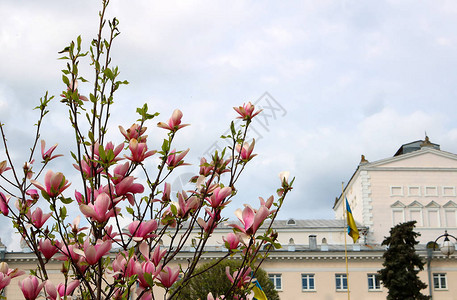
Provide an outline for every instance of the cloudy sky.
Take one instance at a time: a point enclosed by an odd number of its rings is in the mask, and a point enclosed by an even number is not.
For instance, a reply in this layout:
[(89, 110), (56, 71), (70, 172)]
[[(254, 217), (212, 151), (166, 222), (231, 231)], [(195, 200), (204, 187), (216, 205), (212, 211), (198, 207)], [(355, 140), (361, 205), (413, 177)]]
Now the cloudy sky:
[[(264, 108), (264, 116), (255, 124), (256, 156), (239, 187), (240, 193), (231, 210), (246, 202), (257, 204), (257, 196), (268, 196), (277, 189), (279, 171), (288, 170), (296, 177), (295, 188), (280, 214), (280, 218), (333, 218), (332, 204), (341, 189), (341, 181), (347, 182), (359, 163), (361, 154), (371, 161), (392, 156), (402, 144), (424, 138), (425, 132), (446, 151), (457, 153), (456, 111), (457, 107), (457, 4), (453, 1), (282, 1), (128, 1), (112, 0), (107, 15), (119, 18), (121, 34), (114, 45), (113, 63), (119, 66), (122, 78), (130, 81), (117, 95), (110, 133), (116, 143), (122, 140), (117, 133), (117, 125), (128, 126), (136, 119), (135, 108), (146, 102), (150, 109), (161, 113), (160, 120), (166, 120), (176, 107), (184, 112), (184, 121), (193, 125), (182, 130), (175, 146), (179, 149), (191, 148), (188, 161), (195, 165), (181, 171), (182, 178), (173, 178), (178, 182), (198, 167), (198, 160), (227, 129), (230, 121), (236, 114), (231, 107), (250, 101)], [(96, 33), (99, 1), (90, 0), (70, 1), (31, 1), (2, 0), (0, 4), (0, 121), (6, 124), (9, 145), (17, 163), (22, 164), (33, 139), (32, 130), (38, 114), (32, 109), (47, 90), (53, 95), (59, 95), (63, 88), (60, 70), (65, 66), (56, 53), (81, 34), (86, 49)], [(53, 101), (42, 137), (50, 144), (59, 143), (59, 151), (67, 155), (72, 144), (66, 110), (58, 101)], [(155, 121), (149, 124), (151, 143), (162, 140), (165, 131), (154, 128)], [(54, 170), (66, 170), (67, 177), (75, 176), (68, 159), (51, 166)], [(87, 79), (93, 79), (89, 68), (81, 67)], [(91, 89), (90, 84), (79, 88), (83, 94)], [(5, 159), (1, 145), (0, 161)]]

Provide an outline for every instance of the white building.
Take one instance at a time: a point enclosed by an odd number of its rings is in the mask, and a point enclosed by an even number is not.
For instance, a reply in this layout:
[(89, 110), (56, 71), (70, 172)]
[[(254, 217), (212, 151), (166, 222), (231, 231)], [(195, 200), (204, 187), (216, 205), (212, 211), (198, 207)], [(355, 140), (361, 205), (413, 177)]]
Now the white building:
[[(420, 275), (422, 280), (431, 286), (423, 294), (433, 293), (433, 299), (457, 299), (457, 286), (453, 284), (457, 279), (457, 259), (452, 256), (448, 258), (438, 251), (427, 251), (426, 244), (434, 240), (448, 230), (449, 234), (457, 235), (457, 154), (441, 151), (439, 145), (431, 143), (426, 137), (425, 141), (417, 141), (401, 146), (393, 157), (372, 162), (368, 162), (363, 156), (360, 163), (344, 189), (361, 234), (359, 241), (354, 245), (351, 238), (347, 236), (343, 214), (343, 197), (337, 198), (334, 205), (335, 220), (289, 220), (277, 221), (275, 225), (283, 248), (272, 252), (269, 258), (262, 266), (268, 273), (279, 292), (281, 299), (311, 299), (329, 300), (348, 299), (347, 293), (349, 288), (351, 299), (386, 299), (387, 291), (380, 283), (376, 273), (382, 266), (382, 256), (385, 248), (380, 245), (392, 226), (404, 221), (417, 220), (416, 231), (421, 233), (417, 252), (430, 264)], [(232, 230), (228, 226), (218, 228), (213, 239), (213, 245), (208, 246), (204, 259), (210, 259), (224, 255), (225, 251), (220, 242), (222, 237)], [(5, 259), (12, 267), (29, 268), (34, 265), (34, 259), (31, 253), (6, 253)], [(16, 283), (12, 282), (7, 289), (8, 299), (22, 299)], [(345, 245), (345, 236), (347, 240), (349, 279), (346, 276)], [(191, 254), (190, 246), (175, 263), (185, 262), (186, 257)], [(57, 263), (52, 276), (58, 276), (61, 263)]]

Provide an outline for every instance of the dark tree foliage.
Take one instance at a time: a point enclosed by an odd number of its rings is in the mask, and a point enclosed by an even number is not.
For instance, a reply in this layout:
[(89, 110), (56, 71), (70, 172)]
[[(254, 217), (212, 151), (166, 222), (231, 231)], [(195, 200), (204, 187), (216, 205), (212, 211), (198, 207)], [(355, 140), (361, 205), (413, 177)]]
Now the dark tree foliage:
[[(229, 266), (232, 273), (238, 269), (241, 262), (232, 260), (226, 260), (198, 276), (191, 279), (188, 285), (181, 290), (180, 294), (173, 299), (182, 300), (199, 299), (206, 300), (209, 292), (210, 292), (215, 296), (223, 295), (230, 288), (231, 283), (227, 277), (226, 272), (226, 267)], [(266, 295), (268, 300), (280, 300), (278, 293), (274, 288), (273, 284), (264, 270), (260, 269), (256, 273), (256, 277)], [(195, 270), (194, 273), (198, 273), (210, 267), (215, 262), (211, 262), (202, 265)]]
[(418, 278), (419, 271), (423, 270), (425, 264), (416, 252), (414, 247), (418, 244), (415, 238), (421, 235), (413, 231), (416, 221), (402, 223), (397, 225), (390, 230), (390, 236), (385, 238), (381, 245), (389, 246), (383, 256), (384, 260), (383, 264), (384, 268), (378, 271), (383, 284), (388, 290), (387, 300), (415, 300), (430, 299), (430, 297), (422, 294), (420, 291), (428, 286)]

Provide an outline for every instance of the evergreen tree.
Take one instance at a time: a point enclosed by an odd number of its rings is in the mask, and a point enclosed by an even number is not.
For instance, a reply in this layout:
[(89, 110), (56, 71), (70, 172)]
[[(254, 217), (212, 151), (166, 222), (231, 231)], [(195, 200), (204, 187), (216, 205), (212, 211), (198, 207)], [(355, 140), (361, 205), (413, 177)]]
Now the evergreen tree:
[[(230, 287), (231, 283), (227, 277), (226, 272), (226, 267), (229, 266), (232, 273), (240, 267), (240, 261), (226, 260), (216, 266), (206, 271), (202, 274), (190, 280), (189, 284), (181, 290), (178, 296), (173, 299), (180, 300), (198, 299), (207, 300), (207, 295), (210, 291), (215, 296), (223, 295)], [(274, 288), (272, 281), (268, 277), (267, 273), (262, 268), (256, 271), (256, 277), (260, 285), (265, 293), (268, 300), (280, 300), (278, 293)], [(198, 273), (212, 265), (214, 263), (207, 263), (197, 268), (193, 273)]]
[(414, 247), (418, 244), (415, 238), (421, 235), (413, 231), (416, 221), (402, 223), (397, 225), (390, 230), (390, 236), (385, 238), (381, 245), (389, 246), (383, 256), (384, 260), (383, 264), (384, 268), (378, 271), (383, 284), (388, 290), (388, 300), (421, 300), (430, 299), (430, 297), (422, 294), (420, 291), (428, 286), (418, 278), (419, 271), (423, 270), (425, 264), (416, 252)]

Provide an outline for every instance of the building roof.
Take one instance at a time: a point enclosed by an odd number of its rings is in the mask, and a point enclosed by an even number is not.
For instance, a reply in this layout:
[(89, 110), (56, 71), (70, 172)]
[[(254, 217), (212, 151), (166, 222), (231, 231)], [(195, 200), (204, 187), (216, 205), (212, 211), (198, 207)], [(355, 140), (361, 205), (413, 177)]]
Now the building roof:
[(397, 156), (415, 151), (419, 150), (423, 147), (431, 147), (437, 150), (440, 150), (440, 146), (439, 144), (431, 143), (428, 136), (425, 136), (425, 140), (419, 140), (405, 144), (402, 145), (397, 151), (394, 155), (394, 157)]

